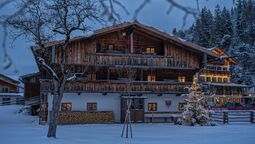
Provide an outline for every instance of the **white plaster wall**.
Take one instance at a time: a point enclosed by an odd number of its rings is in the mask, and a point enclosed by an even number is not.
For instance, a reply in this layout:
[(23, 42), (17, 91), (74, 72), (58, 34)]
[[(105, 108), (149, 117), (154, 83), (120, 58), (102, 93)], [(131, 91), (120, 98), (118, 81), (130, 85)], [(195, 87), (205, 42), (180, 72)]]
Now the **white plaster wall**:
[[(179, 111), (178, 106), (178, 105), (180, 102), (184, 102), (185, 96), (176, 96), (176, 94), (164, 94), (161, 96), (157, 96), (157, 94), (148, 94), (146, 95), (147, 94), (143, 95), (148, 97), (149, 98), (145, 99), (145, 104), (144, 109), (145, 107), (145, 112), (148, 112), (148, 103), (157, 103), (157, 112), (175, 112)], [(170, 107), (167, 107), (165, 103), (166, 100), (170, 100), (171, 102), (171, 103)]]
[[(116, 93), (107, 93), (107, 95), (102, 95), (102, 93), (82, 93), (79, 95), (76, 93), (64, 93), (64, 95), (62, 101), (63, 102), (71, 102), (72, 104), (72, 111), (87, 111), (87, 103), (97, 103), (97, 111), (112, 111), (114, 112), (114, 116), (115, 122), (120, 122), (120, 94)], [(52, 106), (52, 95), (50, 94), (48, 94), (48, 109), (51, 110)]]

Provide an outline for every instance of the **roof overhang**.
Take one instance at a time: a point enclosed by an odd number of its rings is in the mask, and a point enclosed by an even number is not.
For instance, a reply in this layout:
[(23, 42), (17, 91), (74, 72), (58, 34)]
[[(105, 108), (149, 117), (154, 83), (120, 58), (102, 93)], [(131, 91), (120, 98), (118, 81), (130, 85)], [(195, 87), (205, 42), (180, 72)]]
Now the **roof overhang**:
[(228, 60), (230, 63), (234, 64), (237, 64), (238, 62), (231, 56), (225, 51), (222, 49), (218, 47), (216, 47), (208, 49), (215, 53), (221, 56), (225, 56), (228, 57), (224, 60)]

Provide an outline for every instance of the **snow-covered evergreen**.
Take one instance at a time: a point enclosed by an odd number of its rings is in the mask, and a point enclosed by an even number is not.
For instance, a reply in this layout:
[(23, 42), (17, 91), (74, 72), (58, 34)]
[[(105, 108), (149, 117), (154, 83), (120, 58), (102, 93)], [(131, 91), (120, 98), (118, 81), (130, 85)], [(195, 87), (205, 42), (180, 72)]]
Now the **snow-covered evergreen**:
[(184, 125), (193, 126), (197, 124), (203, 126), (213, 126), (217, 124), (211, 120), (209, 116), (209, 112), (212, 112), (207, 109), (206, 99), (207, 101), (208, 96), (207, 96), (203, 93), (201, 93), (201, 89), (200, 85), (194, 83), (192, 88), (190, 88), (191, 93), (187, 94), (188, 98), (186, 99), (185, 100), (186, 104), (183, 112), (182, 113), (181, 118), (178, 119), (176, 123), (177, 124)]
[(233, 82), (243, 83), (241, 84), (255, 85), (255, 13), (255, 0), (237, 0), (235, 6), (231, 9), (224, 8), (220, 8), (220, 6), (216, 6), (214, 13), (214, 15), (209, 14), (212, 12), (206, 8), (202, 8), (200, 16), (192, 26), (186, 30), (177, 31), (176, 28), (173, 34), (183, 39), (190, 41), (207, 48), (215, 47), (219, 47), (228, 52), (239, 62), (231, 69), (233, 74), (232, 76)]

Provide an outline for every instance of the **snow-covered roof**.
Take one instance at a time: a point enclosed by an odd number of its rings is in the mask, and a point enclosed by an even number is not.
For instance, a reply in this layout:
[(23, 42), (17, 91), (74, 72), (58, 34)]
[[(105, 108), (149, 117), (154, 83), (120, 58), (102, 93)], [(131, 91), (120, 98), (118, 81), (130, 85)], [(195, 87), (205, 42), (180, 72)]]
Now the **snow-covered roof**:
[(223, 60), (230, 60), (230, 62), (234, 63), (232, 64), (237, 64), (237, 62), (233, 57), (229, 55), (229, 53), (218, 47), (211, 47), (213, 48), (208, 48), (208, 50), (213, 52), (220, 56), (220, 59)]
[(41, 73), (39, 72), (32, 72), (34, 73), (29, 73), (20, 77), (23, 79), (31, 77), (37, 76)]
[(240, 84), (232, 83), (216, 83), (206, 82), (208, 83), (203, 83), (205, 84), (215, 86), (221, 86), (234, 87), (249, 87), (249, 85)]
[(4, 80), (5, 82), (6, 80), (13, 83), (17, 84), (21, 83), (19, 81), (19, 77), (17, 76), (11, 76), (7, 75), (9, 76), (2, 74), (0, 74), (0, 79)]

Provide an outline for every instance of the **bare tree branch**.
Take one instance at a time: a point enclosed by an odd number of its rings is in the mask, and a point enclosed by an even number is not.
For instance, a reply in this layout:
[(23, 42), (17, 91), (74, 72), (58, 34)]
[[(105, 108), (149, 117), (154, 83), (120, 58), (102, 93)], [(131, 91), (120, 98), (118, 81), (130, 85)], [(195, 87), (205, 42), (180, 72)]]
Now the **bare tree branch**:
[[(10, 68), (13, 64), (13, 61), (10, 55), (8, 54), (6, 45), (7, 41), (8, 34), (7, 31), (7, 20), (8, 20), (17, 16), (23, 13), (23, 12), (28, 5), (30, 5), (30, 3), (34, 0), (29, 0), (25, 1), (23, 6), (21, 7), (16, 11), (12, 14), (10, 15), (1, 16), (1, 19), (0, 24), (2, 25), (4, 34), (3, 37), (2, 45), (4, 56), (4, 67), (3, 67), (5, 70)], [(0, 4), (0, 8), (1, 10), (4, 6), (5, 7), (10, 4), (15, 2), (17, 0), (7, 0), (1, 3)], [(14, 67), (14, 71), (15, 73), (19, 71)]]
[[(191, 15), (192, 16), (196, 19), (199, 13), (199, 9), (198, 0), (196, 0), (197, 4), (197, 8), (188, 7), (184, 6), (183, 5), (176, 2), (176, 0), (166, 0), (166, 1), (169, 5), (169, 9), (167, 10), (167, 14), (171, 14), (169, 13), (174, 9), (172, 8), (176, 8), (184, 12), (183, 21), (183, 28), (186, 24), (187, 17)], [(135, 20), (139, 14), (144, 8), (147, 5), (152, 1), (148, 0), (144, 0), (141, 4), (135, 11), (133, 19)]]
[(102, 16), (107, 16), (107, 19), (111, 22), (115, 24), (121, 20), (121, 17), (115, 9), (114, 5), (121, 7), (128, 16), (129, 14), (129, 13), (125, 6), (120, 2), (117, 0), (100, 0), (101, 7), (103, 8)]

